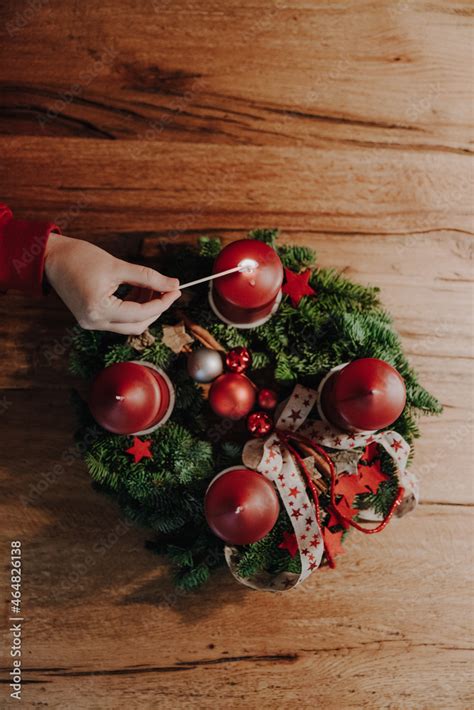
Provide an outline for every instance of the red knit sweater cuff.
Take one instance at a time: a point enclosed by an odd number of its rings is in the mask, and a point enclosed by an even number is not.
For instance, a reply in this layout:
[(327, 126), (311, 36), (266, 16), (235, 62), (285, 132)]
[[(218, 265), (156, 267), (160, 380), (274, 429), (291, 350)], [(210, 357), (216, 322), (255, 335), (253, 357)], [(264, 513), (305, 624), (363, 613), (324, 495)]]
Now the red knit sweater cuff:
[(60, 233), (59, 229), (54, 223), (11, 219), (3, 225), (3, 248), (5, 252), (2, 259), (3, 264), (0, 288), (5, 290), (16, 289), (27, 292), (32, 295), (37, 296), (43, 295), (43, 283), (46, 247), (50, 232)]

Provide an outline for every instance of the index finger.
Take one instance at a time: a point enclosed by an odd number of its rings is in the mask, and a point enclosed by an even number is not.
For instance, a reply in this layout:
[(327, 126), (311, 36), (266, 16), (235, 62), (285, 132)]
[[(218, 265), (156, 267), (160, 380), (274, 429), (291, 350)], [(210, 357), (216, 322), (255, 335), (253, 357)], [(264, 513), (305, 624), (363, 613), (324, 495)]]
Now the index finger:
[(169, 292), (176, 291), (179, 287), (179, 279), (168, 277), (149, 267), (145, 266), (137, 265), (122, 261), (120, 271), (118, 275), (121, 281), (131, 285), (147, 288), (159, 292)]

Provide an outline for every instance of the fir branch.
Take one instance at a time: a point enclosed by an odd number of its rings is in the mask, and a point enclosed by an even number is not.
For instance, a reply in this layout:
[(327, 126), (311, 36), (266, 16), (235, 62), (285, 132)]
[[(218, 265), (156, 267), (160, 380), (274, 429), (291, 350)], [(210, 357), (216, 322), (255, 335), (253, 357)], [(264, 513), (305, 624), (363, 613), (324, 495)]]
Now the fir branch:
[(279, 231), (278, 229), (271, 229), (265, 228), (263, 229), (256, 229), (249, 232), (249, 238), (261, 241), (267, 244), (273, 248), (276, 248)]
[(198, 239), (199, 249), (199, 255), (206, 258), (215, 259), (221, 251), (221, 242), (220, 238), (203, 236)]
[(241, 443), (230, 441), (224, 441), (221, 446), (217, 454), (216, 469), (221, 470), (241, 463), (242, 451), (243, 447)]
[(328, 311), (335, 310), (369, 310), (380, 305), (378, 296), (379, 290), (377, 287), (370, 287), (355, 283), (347, 279), (333, 269), (319, 269), (314, 272), (310, 282), (311, 286), (317, 291), (319, 302), (324, 309)]
[(239, 547), (240, 554), (237, 566), (237, 570), (240, 575), (245, 578), (251, 577), (262, 570), (275, 574), (284, 571), (299, 573), (301, 572), (301, 565), (299, 556), (291, 557), (286, 549), (281, 549), (277, 546), (283, 541), (283, 531), (292, 532), (292, 526), (285, 512), (282, 511), (277, 522), (271, 532), (261, 540), (251, 545)]
[(166, 370), (176, 357), (175, 353), (167, 346), (162, 342), (163, 330), (161, 325), (151, 326), (150, 331), (156, 338), (154, 342), (141, 353), (140, 359), (150, 362), (156, 366)]
[(316, 254), (314, 250), (308, 247), (302, 246), (281, 245), (278, 249), (278, 253), (283, 264), (283, 266), (295, 272), (299, 272), (311, 267), (313, 267), (316, 261)]
[(72, 347), (69, 360), (69, 369), (72, 374), (87, 379), (91, 378), (103, 367), (102, 351), (103, 335), (101, 332), (81, 329), (77, 325), (72, 338)]
[(124, 342), (125, 343), (119, 343), (109, 348), (105, 354), (104, 359), (104, 363), (106, 367), (112, 364), (133, 360), (136, 355), (136, 353), (132, 347), (128, 343)]
[(262, 352), (254, 351), (252, 353), (252, 369), (257, 370), (262, 369), (268, 367), (271, 363), (271, 359), (269, 355), (265, 352), (261, 351)]
[(392, 505), (396, 497), (398, 489), (398, 483), (392, 479), (393, 480), (382, 481), (379, 486), (376, 493), (366, 493), (356, 496), (354, 505), (357, 509), (364, 510), (372, 508), (377, 515), (387, 516)]
[(202, 563), (188, 571), (182, 570), (182, 569), (178, 571), (175, 577), (175, 583), (177, 588), (183, 591), (191, 591), (203, 585), (208, 579), (210, 575), (210, 570), (208, 566)]

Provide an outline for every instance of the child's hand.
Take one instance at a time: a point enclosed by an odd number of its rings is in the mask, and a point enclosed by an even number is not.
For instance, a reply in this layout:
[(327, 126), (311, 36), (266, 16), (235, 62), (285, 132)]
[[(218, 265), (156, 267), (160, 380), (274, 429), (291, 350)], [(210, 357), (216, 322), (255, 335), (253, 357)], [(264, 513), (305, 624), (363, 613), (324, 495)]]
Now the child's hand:
[[(85, 241), (51, 234), (48, 240), (46, 251), (45, 272), (49, 282), (76, 318), (83, 329), (104, 330), (122, 334), (140, 334), (152, 323), (180, 296), (179, 281), (162, 275), (151, 268), (130, 264)], [(158, 298), (142, 303), (122, 300), (112, 295), (122, 283), (146, 288), (163, 294)]]

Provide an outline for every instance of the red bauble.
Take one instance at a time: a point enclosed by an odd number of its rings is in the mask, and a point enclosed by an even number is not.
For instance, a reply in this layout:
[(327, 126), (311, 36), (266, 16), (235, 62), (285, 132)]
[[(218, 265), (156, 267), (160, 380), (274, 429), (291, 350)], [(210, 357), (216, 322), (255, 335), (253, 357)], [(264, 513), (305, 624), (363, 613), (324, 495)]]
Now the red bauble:
[(226, 357), (226, 366), (229, 371), (237, 373), (242, 373), (251, 366), (252, 359), (250, 351), (245, 347), (236, 347), (229, 351)]
[(258, 240), (245, 239), (233, 242), (225, 247), (220, 253), (213, 264), (213, 274), (236, 267), (243, 261), (256, 264), (255, 268), (250, 271), (237, 272), (217, 279), (213, 282), (212, 289), (213, 300), (218, 311), (224, 318), (233, 323), (248, 324), (261, 320), (271, 313), (283, 281), (283, 268), (279, 257), (275, 250), (268, 245)]
[(277, 393), (273, 390), (266, 388), (262, 388), (258, 393), (257, 399), (259, 407), (263, 409), (269, 410), (273, 410), (276, 406), (278, 402), (278, 397)]
[(258, 472), (242, 467), (235, 467), (224, 471), (213, 480), (208, 488), (205, 499), (205, 515), (209, 526), (215, 534), (227, 543), (237, 545), (251, 544), (265, 537), (275, 525), (279, 514), (279, 501), (274, 486)]
[(92, 383), (89, 399), (89, 407), (94, 418), (104, 429), (119, 434), (133, 434), (146, 431), (155, 426), (169, 416), (174, 396), (169, 380), (159, 371), (141, 364), (130, 362), (112, 364), (100, 372)]
[(255, 404), (256, 394), (256, 390), (254, 384), (243, 374), (226, 373), (217, 378), (212, 385), (209, 391), (209, 402), (212, 409), (219, 416), (234, 420), (241, 419), (249, 413)]
[(273, 421), (271, 417), (268, 413), (261, 411), (250, 413), (247, 419), (247, 429), (251, 435), (258, 438), (266, 436), (270, 433), (273, 427)]
[(326, 418), (337, 427), (346, 431), (369, 431), (382, 429), (392, 424), (402, 413), (406, 400), (406, 390), (404, 381), (396, 369), (383, 360), (372, 358), (364, 358), (352, 362), (330, 376), (324, 385), (321, 394), (321, 408)]

